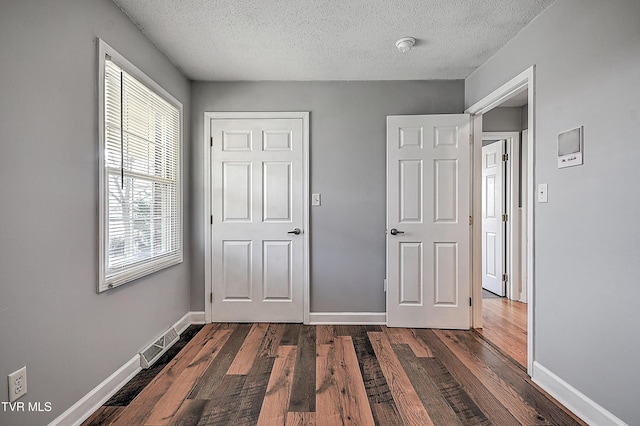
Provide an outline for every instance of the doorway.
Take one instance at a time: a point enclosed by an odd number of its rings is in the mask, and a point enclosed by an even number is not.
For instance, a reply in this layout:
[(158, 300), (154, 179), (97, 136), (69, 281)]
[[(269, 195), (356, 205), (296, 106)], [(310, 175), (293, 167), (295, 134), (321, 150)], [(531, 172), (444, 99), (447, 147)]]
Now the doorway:
[[(534, 126), (534, 68), (532, 66), (470, 107), (466, 112), (472, 115), (474, 138), (474, 153), (473, 214), (474, 218), (482, 218), (482, 158), (483, 116), (497, 107), (522, 102), (519, 106), (527, 105), (523, 120), (528, 130), (523, 134), (522, 143), (512, 143), (512, 147), (523, 148), (522, 155), (512, 156), (511, 160), (523, 161), (521, 170), (516, 177), (512, 176), (512, 182), (522, 182), (523, 187), (516, 191), (515, 184), (506, 192), (512, 196), (511, 202), (505, 204), (512, 206), (513, 211), (504, 213), (510, 215), (511, 223), (507, 222), (505, 243), (510, 246), (505, 257), (507, 281), (504, 289), (505, 297), (483, 299), (483, 267), (482, 220), (474, 220), (473, 233), (473, 327), (479, 330), (491, 342), (524, 366), (531, 375), (533, 365), (534, 329), (533, 233), (534, 217), (533, 192)], [(517, 353), (509, 354), (508, 349), (515, 349)], [(494, 140), (507, 139), (493, 136)], [(511, 286), (507, 279), (511, 277)]]
[[(521, 212), (526, 209), (526, 198), (521, 198), (522, 182), (520, 171), (521, 162), (520, 131), (511, 132), (483, 132), (482, 141), (482, 245), (483, 327), (476, 330), (485, 338), (526, 369), (526, 315), (527, 306), (522, 300), (522, 256), (523, 248)], [(492, 117), (501, 117), (502, 121), (498, 124), (513, 129), (522, 127), (521, 110), (526, 109), (527, 93), (522, 94), (506, 102), (483, 116), (483, 125), (494, 130), (496, 123), (488, 119)]]

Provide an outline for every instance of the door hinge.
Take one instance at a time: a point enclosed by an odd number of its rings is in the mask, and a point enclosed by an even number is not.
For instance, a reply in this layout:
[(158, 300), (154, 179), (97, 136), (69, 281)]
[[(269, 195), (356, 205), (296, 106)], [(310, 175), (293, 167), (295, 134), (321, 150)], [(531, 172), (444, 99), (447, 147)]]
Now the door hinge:
[(210, 219), (210, 224), (213, 224), (213, 217), (211, 214)]
[(210, 140), (210, 145), (212, 148), (213, 144), (213, 138), (211, 135)]
[(213, 294), (211, 291), (210, 296), (210, 303), (213, 303)]
[(506, 154), (502, 154), (502, 161), (508, 161), (509, 157), (508, 153), (504, 153)]
[(473, 134), (470, 134), (469, 137), (469, 144), (473, 144)]
[(473, 220), (472, 216), (469, 216), (469, 225), (473, 225)]
[(502, 220), (503, 222), (507, 222), (508, 220), (508, 214), (503, 214), (502, 216)]
[(469, 297), (469, 306), (472, 306), (472, 299), (473, 298)]
[(507, 274), (503, 274), (502, 277), (502, 281), (504, 282), (508, 281), (508, 276)]

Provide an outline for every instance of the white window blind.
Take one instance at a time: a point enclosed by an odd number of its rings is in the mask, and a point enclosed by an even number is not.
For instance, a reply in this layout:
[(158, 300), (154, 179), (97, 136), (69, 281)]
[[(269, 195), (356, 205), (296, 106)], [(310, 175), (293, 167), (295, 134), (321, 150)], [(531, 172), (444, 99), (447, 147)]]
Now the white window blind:
[(182, 261), (182, 234), (180, 180), (181, 109), (169, 102), (135, 77), (109, 54), (104, 55), (103, 150), (103, 210), (102, 231), (103, 275), (98, 289), (102, 291), (120, 285)]

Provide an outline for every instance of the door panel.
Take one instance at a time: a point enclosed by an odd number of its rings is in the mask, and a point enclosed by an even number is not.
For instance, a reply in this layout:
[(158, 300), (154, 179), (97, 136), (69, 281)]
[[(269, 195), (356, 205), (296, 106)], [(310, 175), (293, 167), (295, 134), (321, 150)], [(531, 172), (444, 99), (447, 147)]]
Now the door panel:
[[(211, 209), (212, 213), (212, 321), (247, 322), (303, 322), (304, 237), (304, 192), (303, 127), (302, 119), (229, 119), (213, 118), (211, 122), (212, 148), (211, 152), (212, 176)], [(301, 230), (299, 234), (291, 233), (296, 228)]]
[(470, 209), (470, 174), (469, 115), (455, 115), (413, 116), (387, 116), (387, 325), (400, 327), (470, 328), (470, 227), (467, 219)]
[(505, 148), (505, 141), (501, 140), (482, 147), (482, 261), (482, 288), (501, 296), (505, 296), (505, 286), (502, 279), (504, 260), (504, 224), (502, 220), (502, 215), (505, 207), (503, 186), (504, 178), (504, 168), (502, 158)]
[(252, 241), (222, 241), (222, 249), (223, 265), (222, 274), (224, 285), (224, 300), (243, 300), (252, 301)]
[(423, 181), (422, 160), (409, 160), (407, 161), (400, 161), (400, 171), (401, 175), (400, 188), (400, 223), (407, 223), (411, 222), (415, 223), (421, 223), (423, 218), (422, 211), (424, 202), (423, 202), (422, 179)]
[(251, 215), (252, 209), (251, 202), (252, 184), (251, 171), (251, 163), (247, 162), (241, 162), (225, 161), (221, 163), (223, 171), (222, 184), (222, 196), (223, 222), (251, 222)]
[(291, 190), (293, 185), (292, 178), (292, 162), (265, 162), (263, 166), (263, 218), (264, 222), (287, 222), (291, 223), (292, 218), (291, 214), (292, 200)]
[(434, 160), (435, 168), (435, 174), (434, 179), (435, 185), (435, 193), (433, 199), (435, 203), (435, 223), (457, 223), (458, 205), (457, 207), (458, 196), (457, 192), (458, 188), (458, 180), (457, 160), (444, 159)]
[(457, 295), (458, 281), (457, 273), (459, 269), (456, 243), (435, 243), (434, 247), (435, 251), (434, 271), (435, 277), (435, 305), (455, 305), (458, 299)]
[(292, 286), (291, 273), (292, 261), (291, 242), (287, 241), (263, 241), (263, 257), (264, 273), (263, 278), (264, 300), (270, 300), (291, 301), (292, 297)]
[(400, 286), (400, 305), (422, 305), (422, 286), (418, 285), (422, 282), (423, 272), (422, 242), (402, 242), (399, 244), (400, 250), (400, 278), (399, 282)]

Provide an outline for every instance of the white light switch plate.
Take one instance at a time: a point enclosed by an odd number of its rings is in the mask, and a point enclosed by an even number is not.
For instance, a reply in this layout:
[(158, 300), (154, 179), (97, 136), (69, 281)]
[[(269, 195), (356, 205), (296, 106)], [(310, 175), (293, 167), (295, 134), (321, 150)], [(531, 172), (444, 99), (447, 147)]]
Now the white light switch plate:
[(537, 201), (540, 203), (547, 203), (548, 201), (548, 194), (547, 185), (546, 183), (544, 184), (540, 184), (538, 185), (537, 196)]
[(321, 194), (317, 193), (313, 194), (312, 195), (312, 201), (311, 205), (314, 206), (320, 206), (321, 204)]

